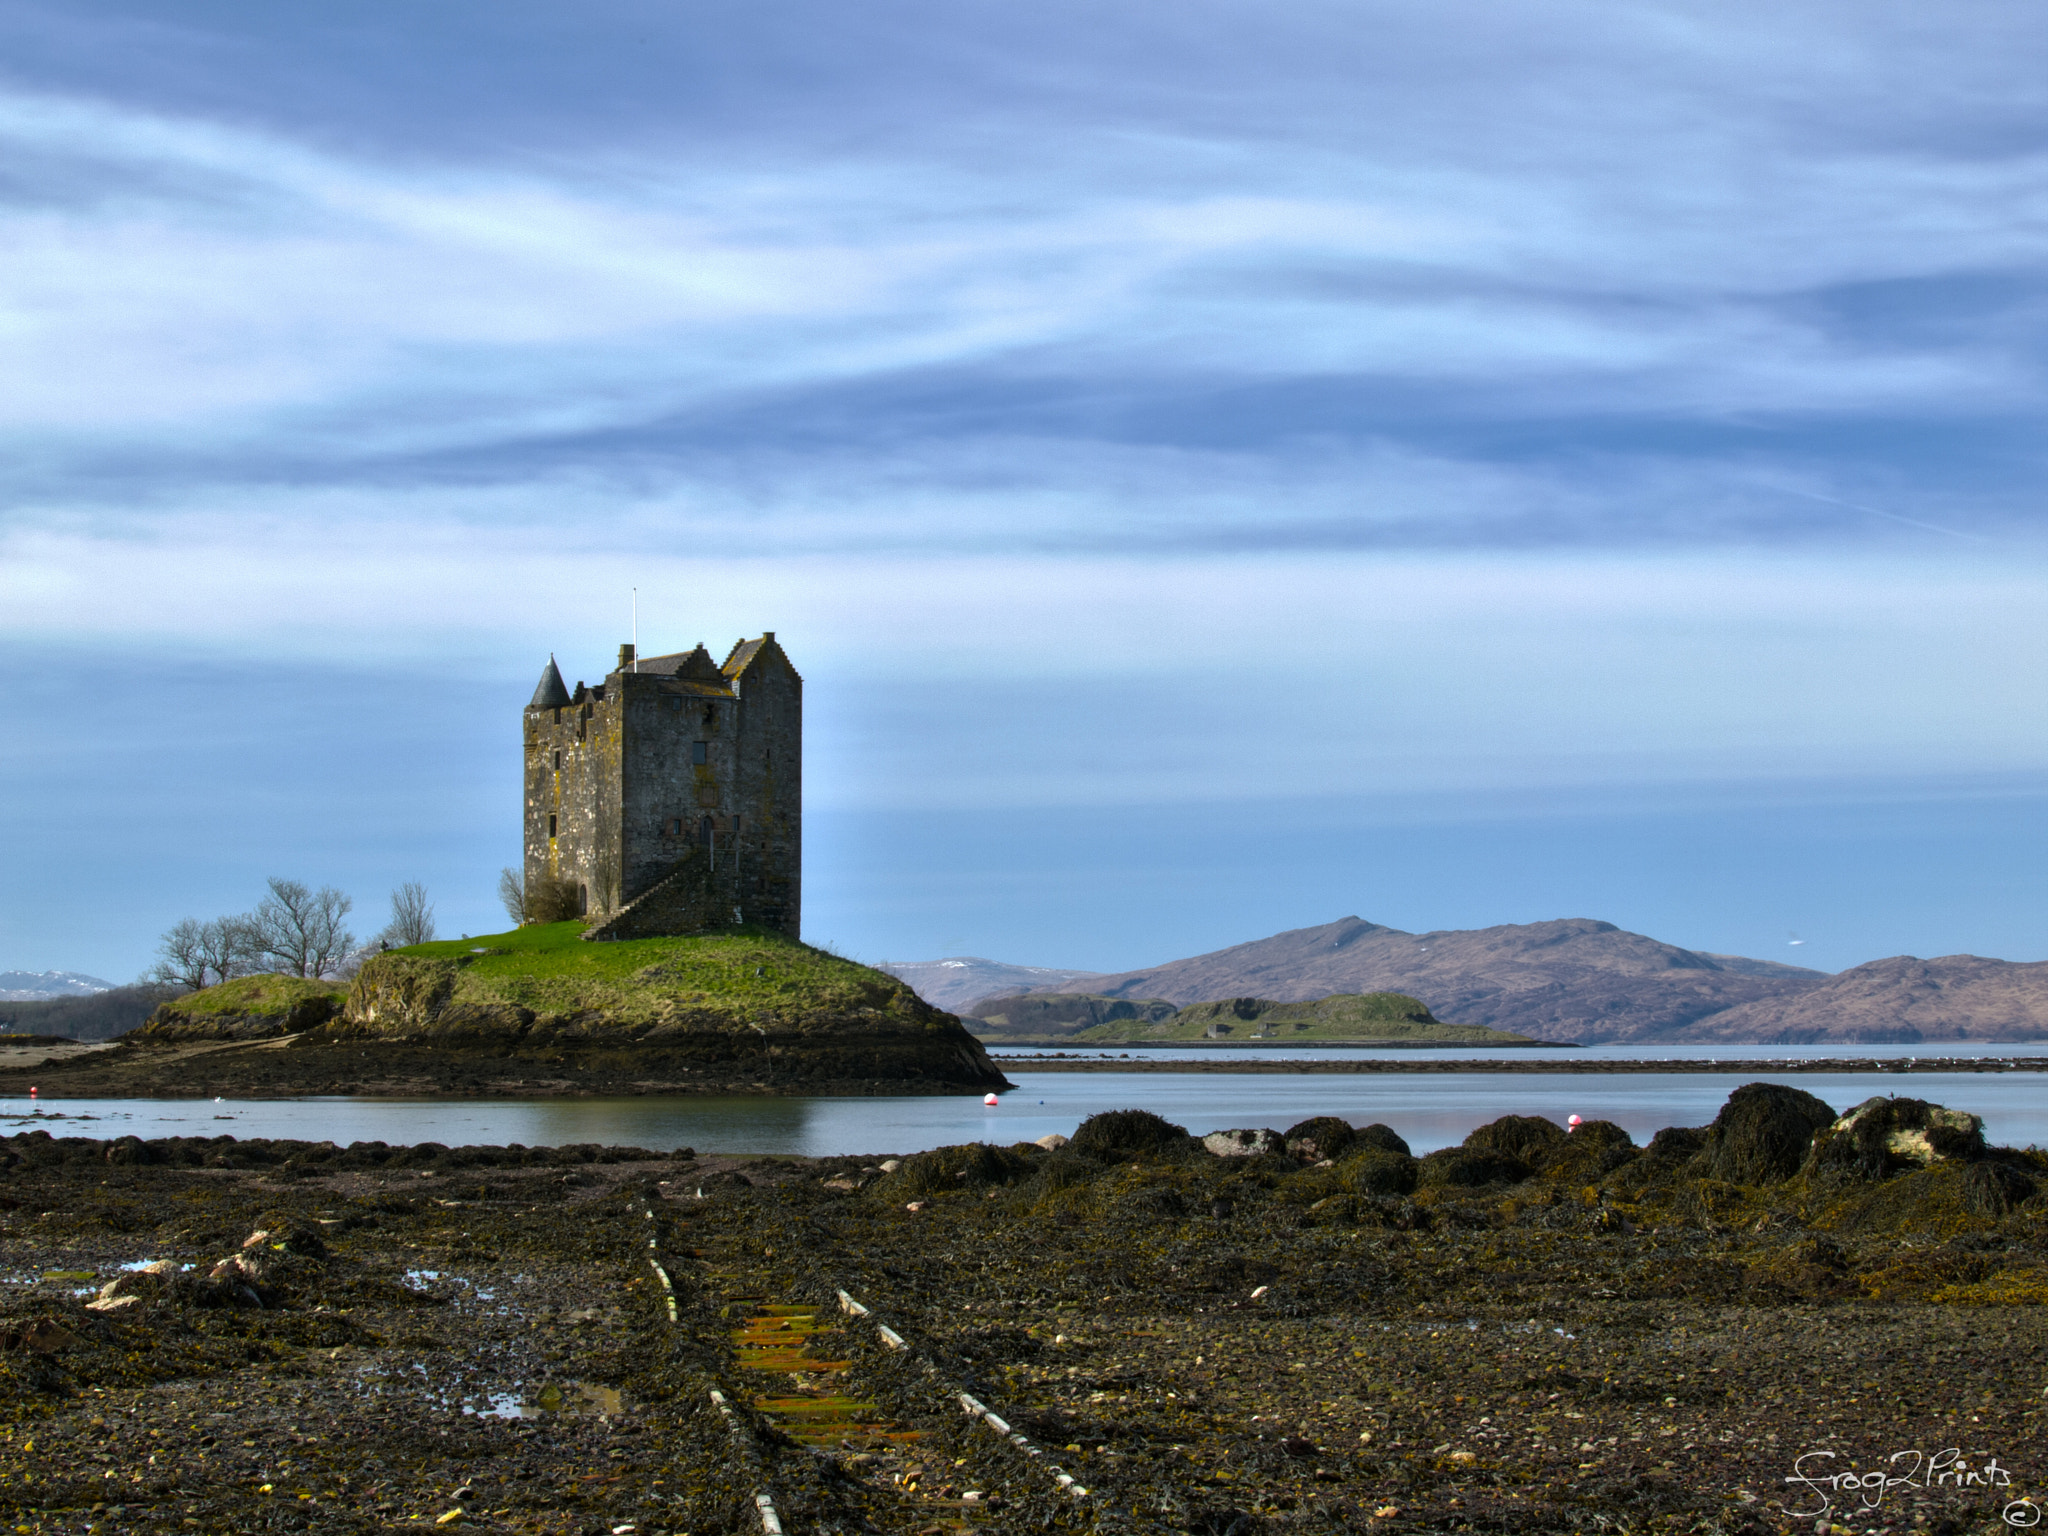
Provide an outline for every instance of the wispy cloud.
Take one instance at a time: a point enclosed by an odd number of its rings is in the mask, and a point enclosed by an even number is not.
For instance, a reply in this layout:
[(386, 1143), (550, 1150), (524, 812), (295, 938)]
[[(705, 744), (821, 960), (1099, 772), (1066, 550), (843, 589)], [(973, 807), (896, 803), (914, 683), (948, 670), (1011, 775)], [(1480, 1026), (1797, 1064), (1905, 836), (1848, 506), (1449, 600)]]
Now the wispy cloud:
[[(2041, 89), (2002, 57), (2014, 29), (1991, 8), (1929, 50), (1919, 29), (1826, 8), (1612, 15), (1559, 4), (1521, 18), (1311, 8), (1287, 19), (1219, 5), (1080, 34), (971, 11), (918, 45), (915, 6), (880, 10), (820, 104), (787, 80), (761, 79), (787, 121), (720, 88), (661, 112), (644, 99), (572, 137), (520, 116), (495, 154), (416, 106), (418, 141), (398, 154), (388, 128), (274, 100), (218, 114), (52, 78), (0, 95), (4, 373), (0, 412), (16, 519), (205, 500), (283, 515), (350, 487), (543, 486), (567, 477), (633, 527), (649, 506), (740, 499), (788, 529), (1022, 547), (1692, 540), (1853, 537), (1873, 519), (1817, 519), (1799, 495), (1892, 506), (1907, 523), (2028, 522), (2037, 456), (2010, 438), (1981, 453), (1967, 508), (1940, 502), (1953, 464), (2040, 405), (2048, 159), (2009, 131), (2041, 115)], [(849, 84), (891, 41), (911, 49), (862, 93)], [(1132, 76), (1111, 62), (1147, 37), (1155, 65)], [(978, 77), (985, 93), (917, 72), (918, 59)], [(1927, 440), (1937, 423), (1979, 432), (1969, 450)], [(480, 502), (451, 494), (441, 514), (460, 523)], [(788, 52), (741, 29), (737, 51)], [(623, 49), (624, 12), (595, 29)]]

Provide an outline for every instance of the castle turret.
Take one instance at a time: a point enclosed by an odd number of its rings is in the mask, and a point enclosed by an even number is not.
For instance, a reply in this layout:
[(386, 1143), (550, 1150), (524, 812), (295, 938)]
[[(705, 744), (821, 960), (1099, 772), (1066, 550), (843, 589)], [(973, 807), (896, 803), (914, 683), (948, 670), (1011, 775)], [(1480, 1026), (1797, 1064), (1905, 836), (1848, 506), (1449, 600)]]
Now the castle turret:
[(552, 654), (530, 703), (528, 709), (551, 709), (568, 707), (572, 701), (555, 660)]

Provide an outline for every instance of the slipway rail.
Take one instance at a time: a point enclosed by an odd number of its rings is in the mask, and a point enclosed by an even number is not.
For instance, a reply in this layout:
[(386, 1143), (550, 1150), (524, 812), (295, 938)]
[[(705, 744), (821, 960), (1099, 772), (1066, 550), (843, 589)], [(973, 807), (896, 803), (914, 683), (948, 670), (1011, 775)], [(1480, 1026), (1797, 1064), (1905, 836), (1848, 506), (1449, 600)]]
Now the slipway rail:
[[(1001, 1512), (1018, 1505), (1041, 1506), (1052, 1495), (1093, 1524), (1090, 1490), (992, 1406), (962, 1387), (869, 1306), (841, 1287), (831, 1305), (796, 1298), (787, 1273), (751, 1245), (690, 1230), (686, 1215), (673, 1222), (671, 1244), (665, 1251), (653, 1206), (646, 1207), (645, 1261), (671, 1328), (690, 1328), (678, 1288), (702, 1290), (695, 1313), (710, 1311), (722, 1328), (730, 1365), (726, 1381), (708, 1394), (755, 1486), (748, 1490), (764, 1536), (802, 1536), (806, 1524), (782, 1489), (816, 1474), (819, 1458), (860, 1481), (871, 1521), (874, 1498), (886, 1502), (896, 1530), (968, 1532), (1002, 1527)], [(1006, 1453), (1007, 1475), (964, 1490), (952, 1485), (956, 1460), (945, 1445), (928, 1442), (939, 1419), (955, 1422), (972, 1420)], [(896, 1359), (916, 1372), (908, 1400), (886, 1405), (858, 1388), (864, 1356)], [(695, 1237), (701, 1246), (683, 1247), (684, 1237)]]

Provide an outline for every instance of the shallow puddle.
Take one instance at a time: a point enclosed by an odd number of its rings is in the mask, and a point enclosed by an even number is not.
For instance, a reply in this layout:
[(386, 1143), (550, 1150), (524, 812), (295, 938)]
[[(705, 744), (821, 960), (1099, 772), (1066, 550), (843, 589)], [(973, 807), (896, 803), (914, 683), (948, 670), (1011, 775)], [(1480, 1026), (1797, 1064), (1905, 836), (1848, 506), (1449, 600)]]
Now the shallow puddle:
[(617, 1388), (591, 1383), (570, 1382), (560, 1384), (550, 1383), (529, 1394), (503, 1392), (489, 1394), (480, 1405), (465, 1405), (464, 1411), (487, 1417), (530, 1419), (558, 1416), (613, 1417), (624, 1411), (621, 1393)]

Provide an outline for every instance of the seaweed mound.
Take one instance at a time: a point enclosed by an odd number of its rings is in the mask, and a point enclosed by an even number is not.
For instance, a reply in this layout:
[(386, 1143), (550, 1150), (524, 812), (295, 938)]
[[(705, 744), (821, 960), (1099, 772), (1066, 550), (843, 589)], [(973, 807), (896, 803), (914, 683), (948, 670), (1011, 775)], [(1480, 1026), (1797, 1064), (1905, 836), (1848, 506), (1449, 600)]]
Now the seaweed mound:
[(1350, 1123), (1336, 1116), (1317, 1116), (1301, 1122), (1287, 1130), (1282, 1137), (1287, 1152), (1302, 1162), (1309, 1163), (1340, 1157), (1358, 1137)]
[(1540, 1167), (1543, 1177), (1556, 1183), (1582, 1185), (1593, 1184), (1638, 1157), (1640, 1153), (1629, 1133), (1612, 1121), (1596, 1120), (1582, 1123), (1545, 1151)]
[(1460, 1146), (1432, 1152), (1419, 1161), (1418, 1182), (1424, 1186), (1448, 1186), (1462, 1188), (1478, 1188), (1490, 1185), (1519, 1183), (1531, 1177), (1533, 1171), (1527, 1163), (1510, 1155)]
[(1361, 1146), (1406, 1156), (1410, 1155), (1412, 1150), (1408, 1142), (1390, 1127), (1380, 1123), (1373, 1123), (1357, 1129), (1355, 1133), (1354, 1150)]
[(1007, 1185), (1029, 1177), (1034, 1171), (1032, 1159), (1023, 1152), (981, 1143), (972, 1143), (932, 1149), (909, 1157), (877, 1187), (885, 1197), (919, 1199), (950, 1190)]
[(1795, 1176), (1806, 1163), (1815, 1135), (1833, 1125), (1837, 1115), (1824, 1101), (1801, 1090), (1775, 1084), (1753, 1083), (1736, 1089), (1706, 1131), (1699, 1172), (1707, 1177), (1737, 1184), (1778, 1183)]
[(1878, 1180), (1943, 1159), (1976, 1160), (1986, 1152), (1980, 1117), (1917, 1099), (1873, 1097), (1847, 1113), (1814, 1139), (1811, 1158), (1812, 1171), (1824, 1177)]
[(1463, 1147), (1470, 1152), (1495, 1155), (1519, 1161), (1535, 1169), (1542, 1168), (1553, 1152), (1563, 1148), (1567, 1135), (1563, 1128), (1545, 1117), (1509, 1115), (1477, 1128), (1466, 1137)]
[(1087, 1117), (1076, 1130), (1067, 1150), (1086, 1156), (1107, 1160), (1122, 1160), (1167, 1150), (1176, 1150), (1190, 1142), (1186, 1130), (1149, 1111), (1129, 1109), (1103, 1112)]
[(1965, 1209), (1974, 1215), (1994, 1219), (2005, 1216), (2037, 1193), (2039, 1185), (2027, 1172), (2005, 1160), (1988, 1159), (1969, 1166), (1963, 1177), (1962, 1200)]
[(1404, 1196), (1412, 1193), (1418, 1183), (1420, 1164), (1405, 1152), (1393, 1152), (1375, 1147), (1354, 1150), (1338, 1163), (1334, 1171), (1341, 1186), (1353, 1194), (1383, 1197)]

